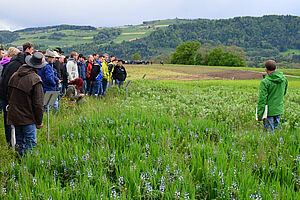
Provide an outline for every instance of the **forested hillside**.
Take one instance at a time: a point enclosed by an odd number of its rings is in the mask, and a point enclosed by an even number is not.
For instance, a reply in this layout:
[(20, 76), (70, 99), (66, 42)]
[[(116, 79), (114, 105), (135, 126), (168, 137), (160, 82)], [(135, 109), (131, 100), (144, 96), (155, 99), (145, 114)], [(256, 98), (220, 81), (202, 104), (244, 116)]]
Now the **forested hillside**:
[[(280, 52), (286, 52), (293, 49), (297, 52), (300, 48), (300, 17), (296, 16), (286, 16), (271, 15), (260, 17), (238, 17), (230, 19), (210, 20), (206, 19), (188, 20), (161, 20), (149, 22), (145, 22), (141, 25), (135, 26), (129, 26), (114, 28), (104, 28), (98, 29), (88, 26), (79, 26), (65, 25), (40, 28), (31, 28), (14, 32), (0, 32), (0, 43), (13, 44), (18, 44), (27, 40), (32, 40), (38, 46), (44, 48), (51, 47), (61, 44), (67, 54), (74, 50), (86, 54), (97, 52), (101, 53), (106, 52), (125, 59), (130, 59), (132, 55), (138, 52), (144, 59), (150, 59), (157, 55), (168, 54), (173, 51), (180, 43), (188, 41), (194, 41), (209, 45), (214, 47), (219, 46), (228, 46), (235, 45), (244, 49), (247, 53), (247, 60), (258, 62), (267, 58), (275, 58), (278, 60), (292, 59), (294, 55), (288, 55)], [(18, 34), (23, 34), (21, 39)], [(24, 32), (31, 34), (24, 35)], [(10, 33), (11, 37), (7, 37)]]
[(100, 45), (94, 44), (74, 46), (67, 50), (76, 49), (87, 53), (91, 53), (94, 51), (103, 52), (107, 52), (127, 58), (137, 52), (144, 58), (149, 58), (155, 55), (161, 54), (172, 51), (182, 42), (193, 41), (210, 44), (214, 46), (218, 46), (223, 45), (228, 46), (235, 45), (244, 48), (248, 55), (254, 58), (273, 56), (277, 55), (281, 52), (290, 49), (300, 49), (300, 18), (296, 16), (277, 16), (254, 17), (237, 17), (232, 19), (210, 20), (200, 19), (181, 24), (170, 25), (169, 27), (152, 32), (149, 36), (141, 39), (129, 42), (123, 42), (119, 44), (112, 43), (108, 45)]

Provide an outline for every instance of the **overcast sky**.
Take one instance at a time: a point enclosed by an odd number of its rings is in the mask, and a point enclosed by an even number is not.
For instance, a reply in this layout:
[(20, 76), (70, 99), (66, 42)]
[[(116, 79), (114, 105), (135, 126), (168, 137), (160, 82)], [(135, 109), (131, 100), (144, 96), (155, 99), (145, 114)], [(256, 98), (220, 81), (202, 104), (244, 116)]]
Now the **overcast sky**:
[(1, 0), (0, 25), (0, 30), (14, 30), (22, 28), (65, 24), (82, 25), (89, 25), (97, 27), (109, 27), (126, 25), (131, 24), (140, 24), (144, 21), (150, 21), (150, 20), (179, 18), (190, 19), (203, 18), (212, 19), (231, 18), (239, 16), (260, 16), (272, 14), (285, 15), (289, 14), (292, 15), (300, 16), (300, 0)]

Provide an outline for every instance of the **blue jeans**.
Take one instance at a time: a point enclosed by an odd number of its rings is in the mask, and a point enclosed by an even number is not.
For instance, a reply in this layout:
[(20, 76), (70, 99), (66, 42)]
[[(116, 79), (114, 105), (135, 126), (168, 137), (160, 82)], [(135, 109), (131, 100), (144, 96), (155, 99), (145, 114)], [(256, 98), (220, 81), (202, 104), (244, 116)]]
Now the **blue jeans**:
[(115, 85), (119, 87), (122, 85), (124, 85), (124, 81), (115, 80)]
[(273, 132), (274, 130), (278, 128), (280, 121), (281, 115), (276, 115), (278, 116), (269, 116), (265, 119), (263, 119), (263, 121), (264, 127), (267, 132), (270, 131), (268, 132)]
[(11, 126), (7, 124), (7, 114), (6, 107), (8, 104), (8, 102), (6, 100), (2, 99), (0, 99), (0, 103), (3, 110), (3, 115), (4, 115), (3, 117), (5, 129), (5, 134), (7, 143), (11, 146)]
[(36, 125), (34, 124), (30, 125), (18, 126), (15, 126), (16, 144), (16, 150), (20, 155), (21, 156), (25, 155), (27, 150), (31, 150), (32, 148), (37, 146), (36, 129)]
[(91, 85), (91, 88), (90, 95), (94, 95), (97, 94), (98, 96), (102, 96), (101, 95), (103, 91), (102, 86), (102, 80), (98, 80), (94, 81)]

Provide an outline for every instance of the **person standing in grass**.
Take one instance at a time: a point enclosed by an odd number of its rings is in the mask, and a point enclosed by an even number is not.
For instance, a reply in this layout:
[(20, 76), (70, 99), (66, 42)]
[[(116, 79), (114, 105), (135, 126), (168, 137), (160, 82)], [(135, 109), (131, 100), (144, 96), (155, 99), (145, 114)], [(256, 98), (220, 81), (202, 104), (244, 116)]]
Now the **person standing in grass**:
[(104, 59), (101, 61), (103, 78), (102, 79), (102, 91), (101, 95), (104, 96), (105, 96), (106, 91), (108, 82), (109, 80), (109, 72), (108, 68), (109, 56), (106, 52), (103, 56), (104, 56)]
[(11, 126), (7, 124), (7, 113), (6, 109), (5, 109), (8, 104), (8, 84), (11, 77), (23, 64), (25, 64), (25, 57), (31, 55), (34, 49), (34, 45), (29, 42), (27, 42), (23, 44), (22, 48), (24, 52), (19, 52), (17, 55), (13, 56), (9, 63), (3, 71), (2, 74), (0, 81), (0, 102), (2, 105), (2, 107), (4, 115), (3, 120), (4, 120), (5, 130), (6, 139), (8, 144), (11, 145)]
[[(259, 89), (259, 98), (257, 112), (257, 116), (259, 121), (263, 121), (264, 127), (266, 131), (272, 132), (278, 128), (281, 116), (284, 111), (284, 102), (283, 104), (284, 97), (287, 91), (288, 82), (281, 71), (276, 71), (276, 62), (272, 60), (268, 60), (265, 64), (265, 68), (267, 75), (261, 82)], [(263, 115), (265, 110), (266, 104), (268, 108), (267, 111), (267, 118), (263, 119)]]
[(113, 73), (113, 77), (115, 81), (115, 85), (119, 87), (122, 85), (124, 85), (124, 82), (127, 76), (127, 73), (125, 67), (123, 65), (124, 61), (122, 60), (118, 60), (118, 64), (116, 65), (114, 70)]
[(66, 69), (68, 74), (68, 82), (69, 82), (77, 78), (79, 78), (78, 68), (77, 64), (76, 60), (77, 62), (78, 54), (75, 52), (71, 52), (70, 56), (66, 65)]
[[(59, 91), (58, 86), (61, 82), (57, 74), (56, 68), (55, 70), (54, 65), (56, 59), (59, 55), (54, 51), (47, 49), (45, 56), (46, 56), (46, 64), (38, 73), (41, 78), (43, 82), (43, 90), (45, 94), (48, 91)], [(53, 106), (56, 112), (57, 110), (58, 112), (59, 104), (59, 100), (57, 99), (54, 104)], [(45, 111), (47, 108), (47, 106), (45, 106)]]
[[(77, 63), (78, 67), (79, 78), (81, 78), (85, 83), (86, 86), (86, 77), (87, 73), (86, 71), (87, 69), (84, 56), (81, 54), (79, 54)], [(82, 88), (83, 92), (85, 92), (85, 88)]]
[(89, 95), (98, 95), (98, 97), (101, 97), (102, 93), (102, 78), (103, 76), (101, 68), (102, 68), (102, 64), (101, 63), (103, 62), (104, 56), (100, 56), (99, 59), (100, 60), (95, 60), (93, 64), (90, 76), (91, 86), (90, 90)]
[(112, 74), (114, 70), (114, 68), (116, 65), (118, 60), (117, 60), (115, 56), (112, 55), (110, 59), (110, 63), (108, 64), (109, 78), (110, 79), (107, 85), (107, 87), (109, 87), (113, 85), (113, 79)]
[(25, 155), (27, 150), (31, 149), (37, 145), (36, 133), (36, 129), (39, 129), (43, 127), (43, 112), (44, 94), (43, 89), (42, 80), (38, 74), (38, 70), (44, 67), (47, 63), (43, 63), (43, 57), (40, 53), (36, 53), (32, 56), (27, 56), (25, 60), (26, 64), (21, 66), (12, 76), (9, 81), (8, 86), (8, 103), (7, 124), (15, 126), (16, 142), (16, 150), (19, 154), (21, 156)]
[(91, 72), (94, 60), (94, 57), (91, 55), (88, 56), (88, 61), (86, 73), (87, 73), (86, 76), (86, 89), (85, 93), (89, 93), (89, 92), (91, 88), (90, 85), (91, 87), (91, 79), (90, 81), (91, 76)]

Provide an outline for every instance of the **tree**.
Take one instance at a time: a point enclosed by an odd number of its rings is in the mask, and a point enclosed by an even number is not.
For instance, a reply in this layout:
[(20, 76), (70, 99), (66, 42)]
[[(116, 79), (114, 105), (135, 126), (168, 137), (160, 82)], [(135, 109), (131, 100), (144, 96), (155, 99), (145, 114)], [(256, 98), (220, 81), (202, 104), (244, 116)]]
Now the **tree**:
[(140, 54), (139, 53), (135, 53), (132, 57), (132, 60), (140, 60), (141, 58)]
[(190, 65), (195, 64), (195, 55), (197, 51), (201, 46), (201, 43), (197, 42), (188, 41), (177, 46), (177, 47), (175, 52), (171, 54), (171, 63), (176, 64), (183, 64)]
[(218, 47), (211, 51), (210, 52), (208, 58), (208, 65), (213, 66), (235, 66), (237, 67), (242, 66), (246, 66), (246, 62), (244, 57), (243, 59), (241, 55), (237, 55), (228, 51), (223, 51), (223, 47)]

